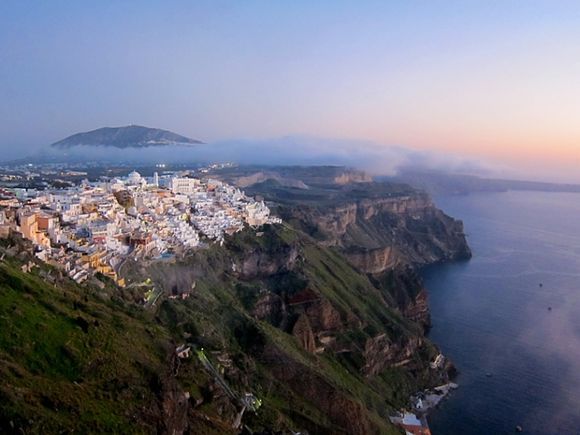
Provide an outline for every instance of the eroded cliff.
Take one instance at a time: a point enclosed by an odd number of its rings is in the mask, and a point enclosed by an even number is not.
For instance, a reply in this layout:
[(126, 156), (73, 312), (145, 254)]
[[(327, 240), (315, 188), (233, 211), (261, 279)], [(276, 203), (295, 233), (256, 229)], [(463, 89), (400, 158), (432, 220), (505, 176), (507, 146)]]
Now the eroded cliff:
[[(322, 245), (294, 228), (265, 226), (258, 234), (248, 230), (226, 240), (224, 246), (198, 252), (179, 261), (135, 265), (127, 276), (129, 280), (147, 275), (167, 293), (190, 294), (187, 300), (166, 301), (161, 307), (160, 320), (195, 338), (197, 345), (219, 352), (227, 350), (234, 363), (224, 367), (224, 377), (244, 391), (261, 391), (267, 412), (276, 417), (248, 416), (248, 423), (264, 427), (303, 429), (322, 434), (347, 433), (354, 434), (387, 433), (391, 430), (385, 416), (394, 407), (404, 406), (410, 393), (426, 385), (434, 385), (446, 379), (446, 371), (430, 369), (429, 362), (438, 351), (423, 335), (421, 328), (401, 314), (393, 296), (374, 285), (367, 275), (360, 273), (338, 252)], [(226, 406), (215, 416), (225, 420), (234, 418)], [(205, 403), (215, 403), (220, 397), (208, 394)]]
[[(377, 288), (390, 294), (395, 301), (402, 314), (426, 327), (430, 325), (427, 294), (416, 271), (426, 265), (441, 262), (468, 259), (471, 254), (465, 238), (462, 222), (454, 219), (439, 210), (427, 194), (407, 186), (381, 182), (373, 182), (355, 177), (358, 182), (336, 183), (341, 177), (335, 173), (326, 179), (304, 177), (304, 183), (310, 182), (307, 192), (272, 183), (261, 183), (248, 187), (251, 193), (263, 195), (273, 205), (277, 206), (277, 211), (285, 220), (311, 236), (322, 245), (338, 250), (357, 270), (368, 275)], [(349, 179), (349, 171), (345, 169), (344, 179)]]
[[(0, 430), (34, 432), (46, 430), (82, 432), (93, 426), (104, 431), (158, 433), (239, 433), (240, 401), (233, 398), (228, 389), (241, 396), (251, 392), (263, 401), (259, 413), (245, 412), (242, 421), (246, 431), (258, 433), (309, 431), (318, 434), (359, 434), (398, 433), (387, 418), (388, 413), (407, 404), (410, 393), (447, 381), (447, 368), (431, 368), (430, 363), (439, 351), (422, 333), (429, 320), (427, 297), (416, 269), (422, 265), (470, 256), (460, 223), (441, 213), (427, 196), (406, 186), (369, 182), (366, 176), (329, 167), (317, 170), (298, 169), (301, 179), (292, 178), (296, 171), (286, 170), (278, 177), (248, 187), (252, 194), (263, 195), (286, 224), (246, 230), (226, 238), (224, 246), (212, 245), (175, 259), (126, 262), (121, 272), (129, 286), (120, 290), (105, 280), (105, 286), (81, 288), (65, 278), (53, 284), (43, 284), (39, 269), (27, 274), (19, 273), (17, 258), (0, 264), (0, 326), (11, 333), (3, 338), (9, 352), (0, 352), (0, 370), (5, 380), (0, 393), (0, 413)], [(185, 344), (195, 350), (204, 349), (216, 372), (212, 372), (196, 354), (177, 357), (176, 348)], [(160, 292), (156, 304), (142, 308), (144, 287)], [(38, 342), (38, 327), (50, 340), (48, 347), (20, 345)], [(13, 309), (14, 301), (19, 301), (26, 309)], [(71, 360), (79, 370), (69, 373)], [(78, 403), (77, 392), (85, 405), (86, 410)]]

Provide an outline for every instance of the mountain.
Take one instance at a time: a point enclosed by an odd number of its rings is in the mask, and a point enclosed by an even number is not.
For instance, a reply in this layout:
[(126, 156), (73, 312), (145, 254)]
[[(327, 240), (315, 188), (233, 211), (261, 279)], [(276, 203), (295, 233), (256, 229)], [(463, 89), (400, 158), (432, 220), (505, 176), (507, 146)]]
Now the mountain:
[(92, 146), (122, 148), (136, 148), (153, 147), (173, 145), (183, 145), (202, 144), (203, 142), (185, 137), (166, 130), (145, 127), (134, 125), (120, 127), (105, 127), (90, 131), (75, 134), (52, 144), (51, 147), (62, 149), (67, 149), (78, 146)]

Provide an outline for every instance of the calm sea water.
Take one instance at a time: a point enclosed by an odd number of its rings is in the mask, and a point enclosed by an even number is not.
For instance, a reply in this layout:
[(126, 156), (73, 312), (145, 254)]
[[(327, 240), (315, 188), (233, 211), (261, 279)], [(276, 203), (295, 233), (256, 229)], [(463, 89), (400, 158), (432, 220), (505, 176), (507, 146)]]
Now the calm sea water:
[(433, 326), (430, 337), (454, 361), (460, 372), (458, 379), (460, 386), (429, 418), (434, 435), (453, 434), (514, 434), (516, 425), (522, 425), (525, 434), (580, 434), (580, 194), (524, 192), (509, 192), (436, 199), (437, 205), (450, 215), (463, 220), (474, 259), (464, 263), (433, 267), (423, 272), (429, 292)]

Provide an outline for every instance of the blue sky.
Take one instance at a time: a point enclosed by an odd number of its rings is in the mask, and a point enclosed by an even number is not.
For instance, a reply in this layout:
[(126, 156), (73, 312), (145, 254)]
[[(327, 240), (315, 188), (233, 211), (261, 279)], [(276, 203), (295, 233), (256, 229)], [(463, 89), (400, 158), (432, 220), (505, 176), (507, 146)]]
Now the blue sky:
[(576, 2), (535, 1), (316, 1), (209, 1), (1, 1), (0, 8), (0, 149), (7, 153), (45, 145), (70, 134), (107, 125), (139, 124), (165, 128), (210, 142), (235, 138), (267, 138), (294, 134), (367, 140), (386, 145), (400, 145), (422, 150), (465, 154), (471, 157), (561, 172), (580, 164), (580, 85), (580, 4)]

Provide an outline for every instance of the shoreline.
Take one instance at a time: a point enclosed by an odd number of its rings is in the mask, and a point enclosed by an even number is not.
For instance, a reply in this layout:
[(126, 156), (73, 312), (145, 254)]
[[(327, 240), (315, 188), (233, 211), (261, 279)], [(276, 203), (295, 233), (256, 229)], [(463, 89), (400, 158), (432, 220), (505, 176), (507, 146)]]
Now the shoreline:
[(433, 388), (431, 388), (421, 391), (410, 398), (413, 404), (413, 410), (420, 414), (426, 415), (438, 406), (451, 392), (459, 387), (458, 383), (450, 382)]
[(430, 412), (437, 408), (441, 403), (451, 392), (459, 387), (458, 383), (450, 382), (439, 386), (423, 390), (410, 397), (411, 406), (411, 410), (402, 409), (401, 411), (393, 415), (389, 416), (389, 421), (405, 430), (406, 434), (417, 435), (431, 435), (427, 418)]

